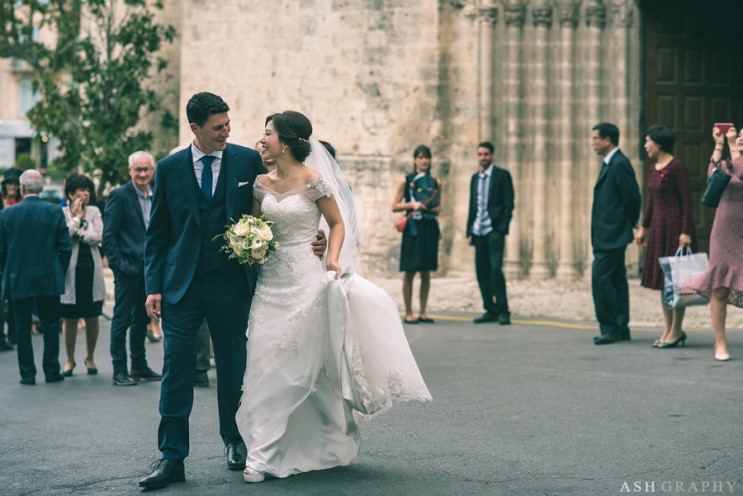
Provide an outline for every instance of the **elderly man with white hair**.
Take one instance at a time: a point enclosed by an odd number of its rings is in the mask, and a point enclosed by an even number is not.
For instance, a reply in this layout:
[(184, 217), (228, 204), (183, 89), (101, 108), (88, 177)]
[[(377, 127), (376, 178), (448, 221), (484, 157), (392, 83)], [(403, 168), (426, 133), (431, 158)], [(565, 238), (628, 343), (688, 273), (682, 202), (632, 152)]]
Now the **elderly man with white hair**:
[(44, 333), (43, 369), (47, 383), (62, 381), (65, 377), (60, 373), (59, 352), (59, 337), (61, 329), (60, 296), (65, 290), (65, 275), (71, 256), (72, 249), (71, 240), (62, 209), (38, 198), (43, 188), (43, 178), (37, 170), (27, 170), (20, 177), (21, 202), (12, 208), (4, 210), (0, 218), (0, 266), (3, 270), (3, 287), (10, 300), (14, 315), (17, 337), (17, 352), (22, 385), (33, 385), (36, 381), (36, 371), (31, 334), (33, 305), (35, 300)]
[[(159, 381), (162, 376), (149, 368), (146, 359), (145, 342), (149, 318), (145, 309), (144, 248), (145, 233), (149, 223), (153, 192), (151, 185), (155, 170), (155, 162), (152, 155), (144, 151), (136, 151), (129, 156), (128, 170), (132, 180), (124, 185), (111, 191), (106, 202), (103, 235), (103, 244), (109, 266), (114, 273), (115, 303), (111, 325), (111, 339), (110, 350), (113, 366), (113, 385), (126, 386), (136, 385), (138, 381)], [(130, 330), (130, 345), (131, 369), (128, 368), (126, 344), (127, 329)]]

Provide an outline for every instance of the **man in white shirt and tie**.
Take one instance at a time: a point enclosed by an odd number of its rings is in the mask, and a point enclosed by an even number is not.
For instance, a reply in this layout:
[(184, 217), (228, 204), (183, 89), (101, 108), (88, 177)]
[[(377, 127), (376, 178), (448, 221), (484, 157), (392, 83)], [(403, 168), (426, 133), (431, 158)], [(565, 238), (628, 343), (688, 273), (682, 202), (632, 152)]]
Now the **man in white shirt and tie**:
[(489, 142), (481, 142), (477, 148), (480, 171), (471, 177), (469, 212), (466, 231), (469, 244), (475, 247), (475, 268), (485, 311), (483, 315), (474, 319), (475, 323), (499, 322), (502, 326), (510, 324), (510, 313), (507, 300), (506, 283), (502, 268), (505, 243), (505, 237), (508, 232), (514, 206), (514, 192), (511, 174), (506, 170), (495, 166), (493, 162), (494, 146)]

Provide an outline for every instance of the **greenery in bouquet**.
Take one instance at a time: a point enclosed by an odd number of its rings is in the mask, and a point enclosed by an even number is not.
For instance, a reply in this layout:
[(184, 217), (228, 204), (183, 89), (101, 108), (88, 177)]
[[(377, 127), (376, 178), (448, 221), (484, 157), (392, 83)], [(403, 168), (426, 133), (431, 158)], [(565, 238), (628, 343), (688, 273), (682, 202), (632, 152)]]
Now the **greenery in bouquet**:
[(276, 250), (277, 244), (273, 237), (271, 226), (273, 222), (265, 220), (263, 216), (257, 217), (247, 214), (238, 221), (226, 227), (225, 233), (218, 235), (214, 239), (222, 238), (227, 242), (219, 249), (228, 254), (230, 259), (237, 259), (240, 264), (263, 263), (270, 253)]

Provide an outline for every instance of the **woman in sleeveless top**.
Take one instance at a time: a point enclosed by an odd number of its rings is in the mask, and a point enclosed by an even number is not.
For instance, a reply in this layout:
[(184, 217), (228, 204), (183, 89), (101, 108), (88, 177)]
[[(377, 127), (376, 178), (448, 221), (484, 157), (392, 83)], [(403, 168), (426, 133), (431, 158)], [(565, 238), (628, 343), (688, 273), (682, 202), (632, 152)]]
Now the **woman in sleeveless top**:
[[(411, 324), (435, 322), (427, 314), (426, 309), (430, 286), (430, 273), (438, 269), (438, 250), (440, 234), (438, 219), (441, 203), (441, 181), (431, 176), (430, 171), (432, 155), (429, 147), (420, 144), (413, 153), (415, 169), (413, 173), (406, 176), (397, 189), (392, 208), (393, 212), (405, 211), (406, 215), (411, 214), (402, 237), (400, 260), (400, 271), (404, 272), (403, 293), (405, 308), (405, 323)], [(420, 273), (420, 312), (417, 320), (414, 316), (412, 304), (413, 282), (416, 272)]]

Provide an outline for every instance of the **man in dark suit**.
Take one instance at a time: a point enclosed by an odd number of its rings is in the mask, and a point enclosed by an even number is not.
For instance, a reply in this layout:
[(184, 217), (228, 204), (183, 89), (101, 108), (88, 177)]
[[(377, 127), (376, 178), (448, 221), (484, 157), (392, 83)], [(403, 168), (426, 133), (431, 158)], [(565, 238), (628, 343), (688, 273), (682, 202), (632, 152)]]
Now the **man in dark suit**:
[[(123, 186), (115, 189), (109, 195), (105, 209), (105, 220), (103, 234), (103, 244), (109, 266), (114, 273), (115, 303), (111, 325), (110, 353), (113, 365), (113, 384), (119, 386), (137, 385), (137, 380), (158, 381), (162, 377), (147, 366), (145, 344), (147, 325), (150, 320), (144, 305), (146, 297), (144, 271), (144, 246), (146, 229), (149, 224), (153, 193), (150, 185), (155, 171), (154, 158), (148, 152), (138, 151), (128, 157), (128, 170), (132, 180)], [(130, 335), (131, 371), (127, 366), (126, 334), (129, 327)]]
[(241, 471), (245, 465), (246, 450), (235, 421), (246, 363), (246, 328), (257, 269), (251, 266), (242, 267), (219, 250), (223, 243), (214, 237), (221, 235), (229, 222), (251, 212), (253, 183), (258, 175), (265, 172), (260, 155), (254, 150), (227, 143), (230, 131), (229, 107), (219, 96), (209, 93), (198, 93), (188, 101), (186, 112), (194, 138), (192, 145), (159, 161), (157, 168), (151, 218), (146, 234), (145, 251), (146, 307), (150, 317), (163, 317), (164, 362), (159, 411), (161, 415), (158, 437), (162, 457), (150, 475), (139, 482), (142, 488), (156, 488), (185, 480), (184, 461), (189, 452), (189, 431), (188, 420), (192, 407), (196, 352), (196, 337), (203, 320), (207, 319), (213, 343), (218, 380), (217, 393), (221, 436), (226, 446), (228, 468)]
[(27, 170), (20, 176), (20, 187), (23, 200), (18, 204), (3, 211), (0, 220), (0, 266), (3, 270), (3, 280), (4, 294), (8, 295), (13, 310), (17, 337), (17, 351), (22, 385), (35, 385), (36, 370), (31, 335), (33, 303), (35, 299), (44, 333), (43, 369), (47, 383), (62, 381), (65, 377), (60, 373), (59, 354), (59, 335), (61, 331), (60, 295), (64, 293), (65, 274), (71, 257), (72, 247), (69, 232), (61, 208), (41, 200), (38, 195), (43, 189), (43, 178), (37, 170)]
[(630, 339), (629, 320), (629, 293), (625, 263), (626, 246), (634, 240), (633, 229), (639, 218), (641, 203), (640, 189), (630, 161), (618, 148), (619, 130), (615, 124), (601, 122), (592, 128), (592, 146), (595, 153), (603, 157), (602, 167), (595, 186), (591, 222), (591, 238), (594, 255), (592, 271), (592, 290), (596, 314), (600, 327), (600, 335), (594, 338), (595, 344), (602, 345)]
[(480, 171), (471, 177), (469, 211), (466, 231), (468, 243), (475, 247), (475, 268), (485, 311), (483, 315), (474, 319), (475, 324), (497, 321), (502, 325), (510, 325), (510, 313), (507, 300), (506, 283), (502, 268), (505, 243), (505, 237), (508, 233), (514, 205), (514, 192), (511, 174), (506, 170), (495, 166), (493, 162), (494, 146), (489, 142), (481, 142), (477, 148)]

